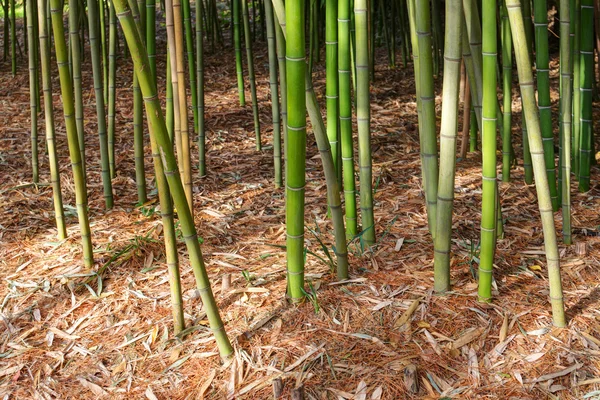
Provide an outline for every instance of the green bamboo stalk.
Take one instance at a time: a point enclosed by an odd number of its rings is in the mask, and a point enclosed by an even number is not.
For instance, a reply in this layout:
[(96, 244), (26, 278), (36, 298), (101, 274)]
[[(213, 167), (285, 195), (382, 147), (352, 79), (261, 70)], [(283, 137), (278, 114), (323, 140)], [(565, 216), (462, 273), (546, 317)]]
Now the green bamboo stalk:
[(592, 106), (592, 84), (594, 73), (594, 32), (591, 28), (593, 25), (593, 0), (581, 0), (580, 25), (580, 61), (579, 65), (580, 93), (580, 139), (579, 148), (575, 150), (580, 153), (579, 160), (579, 184), (578, 188), (580, 192), (587, 192), (590, 188), (590, 170), (591, 166), (593, 133)]
[(179, 112), (178, 117), (180, 123), (182, 170), (181, 169), (182, 178), (190, 210), (193, 214), (193, 200), (192, 185), (191, 162), (190, 143), (188, 127), (188, 115), (185, 72), (184, 39), (184, 30), (182, 17), (181, 4), (181, 0), (171, 0), (172, 6), (176, 55), (175, 63), (178, 82), (177, 91), (179, 103)]
[(439, 185), (437, 196), (436, 230), (434, 244), (434, 290), (439, 293), (450, 289), (450, 268), (452, 228), (452, 215), (454, 192), (456, 157), (456, 140), (458, 129), (458, 112), (461, 70), (461, 40), (463, 19), (462, 0), (445, 0), (446, 12), (443, 87), (442, 115), (441, 119)]
[(46, 137), (47, 149), (49, 162), (50, 178), (53, 191), (53, 201), (58, 240), (66, 239), (67, 235), (64, 214), (58, 160), (56, 149), (54, 116), (53, 111), (50, 50), (48, 40), (48, 32), (47, 19), (45, 18), (47, 6), (47, 0), (39, 0), (37, 5), (40, 18), (38, 19), (39, 29), (40, 59), (41, 63), (42, 81), (44, 96), (44, 113)]
[(116, 178), (115, 146), (115, 119), (116, 97), (116, 87), (115, 83), (116, 77), (117, 32), (117, 24), (118, 24), (115, 12), (112, 2), (109, 2), (109, 56), (108, 83), (108, 110), (107, 114), (108, 120), (108, 127), (107, 134), (109, 166), (111, 178)]
[(474, 63), (465, 22), (463, 30), (462, 41), (463, 59), (467, 76), (469, 82), (472, 102), (472, 119), (474, 123), (471, 124), (470, 147), (471, 152), (476, 151), (477, 147), (477, 130), (481, 131), (482, 121), (481, 122), (482, 100), (482, 90), (481, 92), (482, 83), (480, 79), (478, 82), (475, 72)]
[(35, 32), (33, 26), (34, 21), (33, 14), (34, 5), (33, 4), (33, 0), (26, 0), (26, 6), (27, 12), (30, 17), (27, 21), (27, 35), (30, 45), (28, 51), (29, 75), (30, 101), (31, 151), (32, 179), (34, 183), (39, 183), (39, 167), (38, 144), (38, 124), (37, 117), (38, 113), (37, 98), (38, 95), (37, 90), (36, 61)]
[(204, 88), (204, 46), (202, 16), (203, 9), (201, 6), (203, 0), (196, 0), (196, 54), (197, 100), (198, 130), (198, 142), (199, 164), (199, 175), (202, 177), (206, 175), (206, 149), (205, 119), (204, 112), (205, 107)]
[[(341, 159), (340, 155), (341, 145), (339, 138), (340, 134), (340, 130), (338, 125), (339, 111), (339, 94), (338, 71), (338, 28), (337, 23), (338, 15), (338, 4), (337, 0), (326, 0), (326, 26), (325, 24), (326, 33), (325, 41), (326, 45), (326, 92), (327, 124), (327, 134), (337, 175), (341, 178), (342, 166), (338, 163)], [(340, 184), (342, 180), (337, 180)]]
[(300, 301), (304, 298), (304, 204), (305, 182), (306, 134), (305, 68), (305, 2), (301, 0), (287, 0), (285, 16), (286, 26), (286, 61), (288, 128), (286, 155), (286, 214), (288, 295), (294, 303)]
[(170, 52), (167, 48), (166, 63), (166, 124), (167, 130), (172, 141), (174, 142), (175, 131), (174, 126), (174, 105), (173, 92), (172, 75), (172, 71), (170, 59)]
[(580, 89), (581, 85), (581, 66), (580, 46), (581, 38), (581, 0), (574, 0), (574, 33), (572, 50), (573, 64), (573, 90), (572, 107), (573, 105), (572, 126), (573, 130), (572, 134), (573, 140), (572, 145), (573, 158), (572, 163), (573, 171), (577, 180), (579, 180), (580, 160), (580, 154), (579, 150), (581, 141), (581, 93)]
[(504, 119), (502, 137), (502, 153), (503, 157), (502, 166), (502, 182), (510, 182), (512, 146), (511, 131), (512, 107), (512, 68), (513, 64), (511, 31), (505, 4), (503, 2), (501, 9), (501, 31), (503, 78), (503, 117)]
[(433, 72), (430, 13), (429, 2), (422, 0), (417, 0), (415, 9), (416, 23), (416, 33), (418, 38), (419, 64), (419, 86), (421, 106), (421, 119), (419, 125), (421, 125), (421, 152), (424, 174), (424, 183), (426, 194), (428, 223), (431, 234), (435, 237), (436, 229), (435, 225), (436, 221), (438, 179), (437, 141), (436, 134), (435, 98), (433, 80)]
[(239, 24), (240, 26), (240, 1), (244, 0), (232, 0), (233, 6), (233, 10), (234, 38), (234, 43), (236, 62), (236, 71), (237, 77), (239, 98), (241, 107), (245, 105), (244, 81), (243, 74), (242, 60), (241, 49), (241, 34)]
[(8, 22), (10, 17), (9, 6), (9, 1), (7, 0), (2, 1), (3, 11), (3, 23), (4, 21), (3, 30), (3, 36), (4, 40), (3, 47), (3, 61), (7, 60), (9, 52), (9, 45), (10, 43), (8, 39), (9, 37), (9, 24)]
[(496, 0), (487, 0), (482, 12), (483, 33), (482, 38), (483, 79), (482, 130), (482, 207), (478, 296), (481, 302), (491, 302), (492, 274), (496, 243), (497, 202), (496, 157), (496, 127), (497, 115), (496, 111), (497, 97), (497, 76), (496, 69), (497, 31)]
[(99, 31), (99, 23), (98, 0), (87, 0), (90, 47), (95, 95), (97, 120), (100, 149), (101, 171), (105, 204), (105, 209), (111, 209), (113, 206), (113, 197), (109, 163), (107, 134), (102, 77), (102, 59), (100, 38)]
[(104, 91), (103, 90), (104, 100), (104, 105), (108, 100), (108, 49), (106, 35), (106, 30), (105, 9), (104, 0), (98, 0), (99, 4), (99, 28), (101, 44), (101, 50), (103, 73), (102, 79)]
[(146, 46), (150, 63), (150, 67), (154, 78), (156, 83), (157, 76), (156, 73), (156, 0), (146, 0), (145, 9), (146, 7)]
[(196, 71), (194, 53), (194, 45), (191, 21), (190, 0), (181, 0), (183, 14), (185, 34), (185, 42), (187, 54), (188, 65), (191, 94), (194, 128), (195, 134), (198, 135), (198, 95), (197, 90), (195, 90), (197, 84), (196, 77)]
[(248, 66), (248, 71), (252, 100), (252, 104), (254, 120), (254, 124), (256, 139), (256, 148), (259, 152), (261, 149), (261, 141), (260, 124), (258, 108), (258, 102), (256, 92), (256, 88), (253, 56), (248, 12), (247, 0), (240, 0), (242, 5), (242, 9), (244, 28), (244, 32), (246, 49)]
[(540, 114), (540, 121), (544, 146), (545, 160), (553, 208), (557, 212), (559, 204), (556, 183), (556, 173), (552, 124), (552, 119), (550, 95), (549, 61), (548, 44), (548, 13), (546, 0), (534, 0), (535, 47), (537, 87), (538, 93), (538, 106)]
[[(275, 9), (275, 5), (271, 0), (274, 10), (275, 21), (275, 31), (276, 47), (279, 75), (279, 89), (281, 96), (280, 112), (281, 116), (281, 124), (283, 127), (283, 153), (282, 151), (283, 158), (282, 169), (286, 168), (286, 154), (288, 128), (287, 127), (287, 89), (286, 66), (286, 61), (285, 56), (286, 46), (284, 34), (282, 28), (279, 23), (276, 23), (278, 19)], [(285, 180), (285, 172), (282, 170), (283, 179)]]
[(309, 9), (308, 13), (309, 19), (309, 26), (308, 30), (309, 34), (309, 59), (308, 66), (309, 72), (312, 76), (315, 56), (315, 52), (319, 50), (316, 49), (315, 34), (317, 21), (316, 20), (316, 0), (309, 0)]
[(350, 32), (350, 4), (349, 0), (338, 0), (338, 61), (339, 97), (339, 109), (343, 180), (344, 195), (345, 201), (346, 232), (348, 236), (354, 237), (358, 234), (356, 208), (355, 176), (354, 159), (354, 150), (352, 132), (352, 107), (351, 84), (351, 58), (350, 47), (351, 43)]
[(188, 251), (190, 262), (207, 316), (221, 355), (224, 358), (229, 357), (233, 352), (216, 304), (204, 264), (196, 230), (194, 224), (193, 217), (187, 201), (186, 194), (177, 167), (177, 163), (173, 151), (171, 141), (168, 135), (150, 69), (147, 55), (141, 37), (136, 29), (130, 9), (124, 0), (114, 0), (114, 4), (133, 58), (135, 71), (139, 77), (140, 85), (145, 101), (150, 133), (156, 141), (158, 153), (163, 164), (164, 172), (178, 215)]
[(265, 0), (265, 7), (268, 51), (269, 63), (269, 76), (271, 97), (273, 126), (273, 143), (274, 165), (274, 173), (275, 187), (278, 188), (282, 186), (281, 142), (281, 127), (279, 103), (278, 93), (277, 70), (277, 61), (274, 17), (272, 4), (271, 0)]
[(524, 0), (522, 3), (522, 13), (524, 20), (524, 27), (525, 33), (527, 40), (526, 49), (527, 47), (530, 57), (530, 61), (533, 57), (535, 44), (534, 41), (534, 26), (532, 22), (531, 2), (536, 0)]
[(566, 325), (560, 273), (560, 258), (557, 245), (552, 206), (545, 165), (541, 131), (538, 115), (533, 84), (533, 75), (531, 69), (531, 62), (527, 48), (527, 44), (520, 4), (519, 0), (506, 0), (513, 38), (521, 92), (528, 129), (528, 138), (530, 146), (536, 183), (536, 188), (544, 235), (545, 250), (548, 268), (550, 291), (549, 295), (552, 307), (553, 321), (556, 326), (562, 327)]
[[(78, 0), (69, 0), (69, 44), (71, 60), (72, 76), (74, 90), (75, 110), (75, 115), (78, 138), (80, 149), (80, 156), (82, 160), (86, 160), (85, 149), (84, 113), (83, 108), (82, 79), (82, 56), (79, 29), (78, 30), (80, 14), (79, 9), (80, 5)], [(84, 173), (84, 179), (86, 179), (86, 171), (87, 167), (85, 161), (82, 166)]]
[[(56, 56), (59, 72), (65, 122), (70, 157), (72, 166), (75, 189), (76, 204), (82, 240), (84, 265), (87, 269), (91, 269), (94, 263), (93, 258), (93, 250), (88, 215), (87, 192), (82, 165), (84, 161), (80, 156), (76, 124), (74, 118), (74, 106), (72, 82), (69, 73), (67, 48), (65, 40), (63, 21), (63, 5), (61, 0), (50, 0), (50, 4)], [(46, 16), (46, 9), (42, 11)]]
[(360, 203), (362, 226), (362, 238), (367, 248), (375, 243), (375, 224), (373, 206), (372, 173), (370, 122), (370, 94), (368, 41), (367, 0), (356, 0), (354, 8), (356, 27), (356, 58), (357, 80), (356, 100), (357, 106), (358, 139), (360, 182)]
[(568, 245), (572, 244), (571, 219), (571, 196), (570, 192), (571, 166), (571, 136), (572, 122), (571, 118), (572, 104), (572, 59), (570, 34), (571, 30), (571, 9), (569, 0), (561, 0), (559, 5), (560, 25), (560, 56), (561, 92), (560, 109), (561, 119), (560, 123), (561, 147), (560, 159), (561, 169), (561, 201), (563, 224), (563, 243)]
[(470, 129), (469, 152), (473, 152), (477, 150), (477, 118), (475, 110), (472, 106), (471, 108), (470, 115), (471, 120), (470, 123)]

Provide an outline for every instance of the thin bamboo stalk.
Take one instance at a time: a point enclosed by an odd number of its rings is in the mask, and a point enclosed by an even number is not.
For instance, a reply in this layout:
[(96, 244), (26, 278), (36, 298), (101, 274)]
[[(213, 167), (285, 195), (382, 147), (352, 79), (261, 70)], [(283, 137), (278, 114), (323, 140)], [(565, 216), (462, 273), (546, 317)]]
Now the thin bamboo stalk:
[(57, 236), (61, 240), (67, 237), (62, 196), (58, 161), (55, 138), (55, 129), (53, 109), (50, 50), (48, 39), (48, 28), (46, 15), (47, 11), (47, 0), (39, 0), (37, 5), (40, 18), (38, 19), (39, 29), (40, 55), (42, 79), (42, 83), (44, 95), (44, 113), (46, 137), (47, 149), (49, 162), (50, 178), (53, 191), (53, 197), (54, 211), (57, 230)]
[(326, 98), (327, 120), (327, 135), (331, 150), (336, 173), (340, 178), (337, 182), (341, 185), (341, 177), (342, 167), (339, 162), (341, 159), (340, 155), (341, 145), (339, 138), (340, 134), (340, 130), (338, 125), (339, 113), (339, 94), (338, 71), (338, 6), (337, 0), (326, 0), (326, 26), (325, 24), (326, 33), (325, 41), (326, 47)]
[(502, 135), (502, 153), (503, 157), (502, 166), (502, 182), (509, 182), (510, 178), (513, 148), (512, 147), (511, 131), (512, 107), (512, 70), (513, 64), (511, 31), (505, 4), (502, 1), (501, 10), (501, 31), (503, 78), (503, 115), (504, 121)]
[(232, 16), (234, 28), (234, 43), (236, 63), (236, 73), (237, 77), (239, 98), (241, 107), (245, 105), (245, 100), (244, 83), (242, 62), (241, 47), (241, 34), (239, 24), (240, 26), (240, 0), (232, 0), (233, 6), (233, 14)]
[(202, 177), (206, 175), (206, 144), (205, 121), (205, 117), (204, 112), (205, 108), (204, 87), (204, 35), (202, 22), (203, 14), (202, 0), (196, 0), (195, 7), (196, 5), (196, 54), (197, 104), (198, 126), (198, 143), (199, 165), (199, 175)]
[(33, 0), (25, 1), (27, 12), (30, 16), (27, 21), (27, 35), (30, 45), (28, 51), (29, 75), (30, 101), (30, 125), (31, 151), (32, 179), (34, 183), (39, 183), (39, 167), (38, 144), (38, 122), (37, 118), (38, 112), (37, 99), (38, 95), (37, 91), (36, 60), (35, 33), (33, 25), (34, 21), (33, 14), (34, 7)]
[(272, 108), (273, 130), (273, 146), (274, 168), (274, 175), (275, 187), (278, 188), (282, 186), (281, 140), (281, 127), (279, 103), (277, 75), (277, 62), (275, 29), (273, 9), (271, 0), (265, 0), (266, 25), (269, 63), (269, 77)]
[(108, 110), (107, 114), (108, 120), (107, 138), (110, 175), (114, 179), (116, 176), (115, 143), (115, 127), (116, 91), (116, 87), (115, 83), (116, 77), (116, 67), (117, 45), (117, 24), (118, 24), (114, 8), (111, 0), (109, 7), (109, 49), (108, 90)]
[(571, 195), (570, 191), (571, 173), (571, 138), (572, 122), (571, 118), (572, 104), (572, 59), (570, 34), (571, 30), (571, 17), (570, 13), (571, 9), (569, 0), (561, 0), (559, 5), (560, 25), (560, 70), (561, 78), (560, 82), (561, 86), (560, 112), (561, 116), (560, 126), (561, 144), (561, 151), (560, 155), (561, 161), (561, 201), (563, 225), (563, 243), (568, 245), (572, 244), (571, 219)]
[(105, 208), (110, 210), (113, 206), (113, 196), (110, 172), (108, 150), (108, 143), (104, 102), (102, 71), (102, 60), (101, 47), (99, 31), (100, 30), (99, 23), (98, 0), (87, 0), (88, 10), (89, 35), (93, 77), (96, 107), (97, 121), (100, 152), (101, 170)]
[(196, 88), (197, 83), (194, 53), (194, 45), (191, 21), (190, 0), (181, 0), (185, 33), (185, 42), (187, 55), (189, 75), (189, 79), (191, 91), (192, 109), (195, 135), (198, 135), (198, 94)]
[[(82, 75), (81, 64), (82, 56), (80, 38), (79, 34), (78, 23), (80, 16), (79, 9), (80, 5), (78, 0), (69, 0), (69, 38), (71, 62), (73, 86), (74, 90), (75, 114), (76, 125), (80, 150), (80, 156), (82, 160), (86, 160), (85, 145), (84, 116), (83, 105), (82, 82)], [(86, 179), (86, 171), (87, 167), (85, 161), (82, 165), (84, 173), (84, 179)]]
[(579, 153), (579, 184), (578, 188), (580, 192), (587, 192), (590, 188), (590, 171), (591, 167), (593, 131), (592, 98), (592, 84), (594, 73), (594, 33), (592, 28), (593, 24), (593, 0), (581, 0), (580, 25), (580, 61), (579, 65), (580, 95), (580, 139), (579, 148), (575, 151)]
[[(287, 135), (288, 131), (287, 124), (287, 88), (286, 61), (285, 56), (286, 46), (284, 34), (281, 25), (277, 22), (278, 18), (275, 9), (275, 4), (272, 4), (274, 9), (274, 16), (276, 47), (279, 75), (279, 89), (281, 96), (280, 112), (281, 116), (281, 124), (283, 127), (283, 153), (282, 151), (283, 158), (282, 169), (286, 169), (286, 159)], [(282, 171), (282, 175), (284, 180), (283, 184), (285, 184), (285, 171)]]
[(244, 27), (244, 31), (248, 68), (248, 72), (251, 92), (255, 134), (256, 138), (256, 148), (259, 152), (261, 149), (261, 141), (260, 124), (258, 108), (258, 102), (256, 92), (256, 87), (253, 56), (248, 12), (247, 0), (240, 0), (242, 5), (242, 10)]

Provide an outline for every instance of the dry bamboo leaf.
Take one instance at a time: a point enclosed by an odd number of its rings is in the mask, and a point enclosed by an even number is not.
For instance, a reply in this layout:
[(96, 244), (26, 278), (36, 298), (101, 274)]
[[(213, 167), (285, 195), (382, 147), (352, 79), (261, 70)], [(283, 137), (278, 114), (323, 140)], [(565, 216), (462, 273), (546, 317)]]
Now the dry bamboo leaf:
[(210, 386), (216, 374), (216, 369), (211, 369), (211, 371), (205, 382), (203, 383), (198, 392), (197, 396), (200, 400), (204, 399), (204, 395), (206, 391)]
[(526, 381), (526, 383), (537, 383), (545, 381), (570, 374), (572, 372), (582, 367), (584, 365), (581, 363), (577, 363), (573, 365), (560, 371), (548, 374), (543, 375), (538, 378)]
[(470, 330), (457, 339), (452, 343), (452, 348), (455, 349), (459, 349), (464, 346), (470, 343), (474, 340), (478, 338), (485, 330), (485, 328), (480, 327), (475, 329)]
[(506, 339), (508, 332), (508, 313), (505, 313), (503, 318), (503, 322), (500, 330), (499, 337), (499, 341), (500, 343), (504, 341)]
[(301, 364), (307, 359), (314, 354), (320, 350), (325, 346), (325, 343), (322, 343), (321, 345), (311, 350), (299, 358), (292, 364), (285, 368), (285, 372), (289, 372)]
[(477, 354), (473, 348), (474, 347), (469, 347), (468, 356), (468, 372), (472, 379), (472, 383), (474, 387), (479, 387), (480, 383), (480, 375), (478, 361)]
[(107, 396), (108, 394), (103, 388), (98, 385), (88, 381), (84, 378), (78, 377), (77, 379), (83, 387), (84, 387), (91, 391), (95, 395), (100, 397)]
[(149, 385), (145, 392), (145, 396), (150, 400), (158, 400), (158, 399), (154, 394), (150, 386)]
[(381, 400), (383, 392), (383, 390), (381, 386), (379, 386), (375, 388), (371, 395), (371, 400)]
[(423, 331), (425, 335), (427, 340), (434, 350), (438, 356), (442, 356), (442, 350), (441, 348), (435, 339), (427, 329), (423, 329)]
[(406, 325), (409, 321), (413, 313), (414, 313), (418, 306), (420, 301), (419, 299), (413, 301), (411, 305), (409, 307), (395, 323), (393, 328), (399, 329)]

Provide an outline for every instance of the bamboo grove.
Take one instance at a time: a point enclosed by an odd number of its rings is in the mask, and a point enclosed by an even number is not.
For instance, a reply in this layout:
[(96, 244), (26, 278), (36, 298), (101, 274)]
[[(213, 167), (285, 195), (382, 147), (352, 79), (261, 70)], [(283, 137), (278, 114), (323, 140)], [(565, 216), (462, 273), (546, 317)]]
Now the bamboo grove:
[[(597, 30), (592, 29), (599, 4), (591, 0), (485, 0), (484, 5), (478, 0), (251, 0), (232, 0), (223, 5), (216, 0), (165, 0), (157, 5), (156, 0), (25, 0), (22, 46), (27, 53), (30, 89), (32, 182), (39, 182), (38, 121), (43, 118), (58, 238), (67, 236), (61, 191), (55, 129), (57, 118), (64, 118), (75, 190), (83, 263), (90, 270), (95, 266), (88, 208), (86, 134), (83, 102), (82, 61), (91, 57), (97, 140), (105, 209), (110, 210), (119, 200), (111, 185), (119, 167), (114, 147), (124, 128), (116, 122), (116, 66), (127, 55), (134, 64), (132, 129), (138, 204), (143, 205), (151, 196), (146, 177), (154, 176), (161, 212), (175, 333), (185, 330), (175, 223), (178, 219), (199, 292), (222, 357), (229, 356), (232, 348), (211, 289), (194, 220), (194, 189), (211, 170), (207, 150), (204, 54), (227, 50), (236, 73), (239, 104), (246, 106), (246, 81), (249, 85), (256, 151), (273, 151), (273, 185), (285, 194), (287, 274), (287, 296), (293, 304), (305, 299), (305, 203), (307, 142), (316, 141), (327, 187), (328, 216), (332, 222), (338, 280), (348, 279), (352, 270), (348, 260), (348, 242), (356, 241), (365, 255), (377, 248), (382, 230), (374, 216), (370, 91), (377, 84), (375, 48), (385, 46), (389, 68), (413, 67), (423, 192), (434, 263), (434, 290), (441, 294), (451, 290), (453, 208), (457, 163), (469, 152), (481, 151), (481, 183), (482, 193), (478, 279), (479, 302), (491, 302), (496, 245), (505, 234), (502, 187), (511, 183), (511, 169), (523, 167), (526, 184), (535, 185), (544, 240), (553, 322), (560, 328), (567, 323), (563, 306), (556, 220), (562, 223), (562, 244), (572, 245), (571, 191), (589, 191), (595, 157), (592, 106), (595, 76), (594, 50), (598, 50)], [(262, 39), (267, 45), (271, 116), (272, 146), (266, 146), (265, 121), (260, 119), (253, 45)], [(20, 61), (15, 0), (3, 0), (3, 58), (10, 61), (13, 76)], [(549, 15), (556, 14), (559, 40), (559, 109), (555, 116), (551, 101)], [(56, 115), (52, 103), (52, 64), (58, 66), (63, 115)], [(313, 70), (323, 64), (326, 74), (325, 101), (319, 105), (313, 83)], [(522, 126), (514, 126), (513, 90), (517, 90), (523, 118)], [(156, 40), (159, 23), (166, 27), (167, 46)], [(436, 82), (441, 82), (441, 115), (436, 115)], [(153, 164), (145, 165), (145, 141), (150, 142)], [(166, 72), (156, 67), (158, 54), (167, 58)], [(516, 149), (513, 131), (522, 133), (522, 147)], [(199, 165), (193, 168), (191, 151), (198, 150)], [(166, 87), (158, 87), (158, 75), (166, 77)], [(166, 93), (163, 109), (158, 93)]]

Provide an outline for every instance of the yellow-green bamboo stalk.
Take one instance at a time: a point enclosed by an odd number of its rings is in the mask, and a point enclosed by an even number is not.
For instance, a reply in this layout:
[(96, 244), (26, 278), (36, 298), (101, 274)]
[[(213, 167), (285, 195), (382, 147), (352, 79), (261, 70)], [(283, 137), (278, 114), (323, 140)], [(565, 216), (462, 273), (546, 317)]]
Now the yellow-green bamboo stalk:
[(527, 48), (527, 44), (520, 4), (520, 0), (506, 0), (511, 27), (520, 84), (525, 116), (527, 120), (528, 136), (533, 163), (533, 167), (544, 236), (545, 250), (548, 268), (550, 291), (549, 295), (551, 304), (554, 324), (559, 327), (564, 327), (566, 323), (560, 273), (560, 257), (558, 251), (550, 192), (545, 169), (544, 155), (540, 125), (534, 91), (530, 57)]
[(77, 210), (82, 240), (84, 265), (90, 270), (93, 266), (93, 250), (88, 215), (87, 192), (82, 165), (84, 161), (80, 156), (76, 124), (74, 117), (75, 111), (74, 107), (72, 83), (69, 71), (68, 62), (68, 52), (65, 40), (63, 21), (63, 3), (59, 0), (50, 0), (50, 4), (56, 56), (59, 72), (64, 115), (67, 134), (68, 145), (72, 168), (75, 187), (76, 206)]

